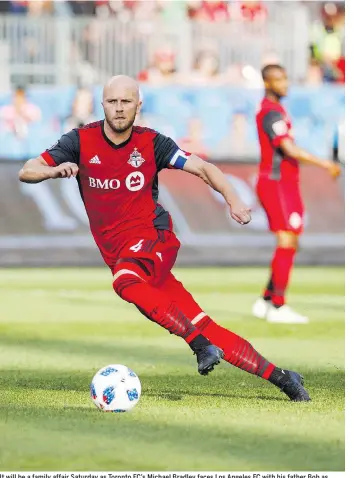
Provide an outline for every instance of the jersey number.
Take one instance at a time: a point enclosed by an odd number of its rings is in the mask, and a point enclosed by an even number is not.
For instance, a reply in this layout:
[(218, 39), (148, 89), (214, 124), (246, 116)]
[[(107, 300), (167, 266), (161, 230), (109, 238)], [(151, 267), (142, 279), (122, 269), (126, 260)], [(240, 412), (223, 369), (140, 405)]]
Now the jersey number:
[(131, 247), (130, 246), (130, 250), (135, 251), (133, 252), (137, 252), (142, 248), (142, 244), (144, 240), (145, 239), (141, 239), (139, 242)]

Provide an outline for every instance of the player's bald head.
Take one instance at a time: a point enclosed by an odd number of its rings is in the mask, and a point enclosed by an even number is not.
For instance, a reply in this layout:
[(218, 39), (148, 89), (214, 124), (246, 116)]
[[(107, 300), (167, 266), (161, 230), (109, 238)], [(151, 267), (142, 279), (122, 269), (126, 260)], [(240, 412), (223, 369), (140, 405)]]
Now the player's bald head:
[(136, 115), (139, 113), (141, 106), (141, 102), (139, 96), (139, 87), (137, 81), (130, 77), (123, 75), (119, 75), (111, 78), (105, 85), (103, 89), (103, 94), (102, 105), (104, 110), (106, 122), (114, 133), (123, 133), (131, 129), (134, 123)]
[(117, 75), (110, 78), (104, 86), (103, 91), (103, 101), (108, 97), (116, 98), (129, 95), (133, 97), (139, 103), (139, 86), (136, 80), (131, 77), (124, 75)]

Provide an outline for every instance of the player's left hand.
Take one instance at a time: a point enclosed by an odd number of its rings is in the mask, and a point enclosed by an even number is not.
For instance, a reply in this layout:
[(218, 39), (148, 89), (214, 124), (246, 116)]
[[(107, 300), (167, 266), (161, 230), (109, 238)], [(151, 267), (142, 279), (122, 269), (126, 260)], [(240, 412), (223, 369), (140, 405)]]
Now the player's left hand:
[(243, 205), (239, 205), (237, 206), (231, 205), (230, 208), (230, 214), (232, 218), (233, 219), (239, 223), (239, 224), (244, 225), (248, 224), (251, 220), (251, 209)]

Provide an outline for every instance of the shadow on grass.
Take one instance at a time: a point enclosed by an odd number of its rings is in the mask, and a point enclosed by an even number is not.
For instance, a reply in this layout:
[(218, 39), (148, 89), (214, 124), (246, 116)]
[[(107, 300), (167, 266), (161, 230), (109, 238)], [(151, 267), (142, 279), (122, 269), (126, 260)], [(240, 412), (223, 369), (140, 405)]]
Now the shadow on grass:
[[(266, 421), (258, 423), (253, 418), (251, 427), (245, 421), (232, 428), (212, 421), (197, 421), (188, 416), (181, 416), (179, 421), (162, 419), (158, 416), (126, 414), (120, 415), (99, 413), (95, 409), (70, 407), (64, 409), (27, 407), (26, 409), (17, 407), (9, 410), (7, 426), (12, 429), (26, 425), (20, 436), (26, 440), (26, 432), (35, 437), (33, 445), (42, 454), (49, 456), (55, 449), (55, 458), (60, 461), (60, 456), (65, 456), (66, 464), (58, 469), (63, 470), (73, 465), (84, 454), (87, 458), (87, 469), (93, 470), (108, 467), (116, 469), (133, 469), (141, 464), (140, 456), (131, 457), (118, 464), (117, 449), (124, 458), (124, 451), (133, 449), (148, 457), (145, 465), (147, 469), (179, 470), (185, 466), (189, 469), (212, 469), (215, 457), (217, 464), (225, 463), (224, 469), (245, 470), (239, 465), (248, 462), (247, 469), (278, 470), (296, 471), (305, 469), (309, 471), (332, 470), (338, 471), (344, 469), (344, 443), (324, 433), (321, 439), (315, 439), (305, 431), (298, 430), (293, 434), (279, 422), (279, 427), (269, 431)], [(56, 436), (60, 437), (67, 436), (69, 440), (55, 440)], [(163, 454), (168, 450), (173, 452), (169, 458)], [(194, 464), (197, 456), (199, 467)], [(318, 422), (319, 429), (323, 426)]]
[[(142, 382), (144, 395), (162, 400), (179, 401), (187, 397), (206, 397), (232, 399), (257, 399), (267, 401), (282, 401), (287, 400), (285, 396), (277, 396), (278, 391), (273, 392), (271, 385), (262, 380), (239, 371), (228, 368), (215, 370), (212, 376), (207, 378), (194, 374), (187, 374), (159, 375), (148, 373), (139, 374)], [(65, 372), (42, 370), (1, 370), (0, 390), (20, 389), (25, 390), (49, 390), (87, 392), (94, 372), (86, 371)], [(331, 397), (335, 395), (340, 398), (344, 397), (345, 376), (343, 371), (334, 368), (333, 371), (306, 371), (306, 382), (313, 392)]]

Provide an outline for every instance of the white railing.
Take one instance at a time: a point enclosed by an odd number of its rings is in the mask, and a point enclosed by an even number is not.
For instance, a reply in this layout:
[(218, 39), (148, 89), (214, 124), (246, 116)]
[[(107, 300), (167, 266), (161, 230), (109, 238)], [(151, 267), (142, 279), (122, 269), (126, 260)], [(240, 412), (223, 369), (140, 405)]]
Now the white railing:
[(292, 79), (298, 80), (305, 76), (308, 60), (309, 26), (308, 10), (304, 7), (291, 2), (270, 2), (269, 15), (265, 25), (249, 25), (239, 22), (218, 24), (196, 23), (187, 20), (174, 26), (166, 25), (161, 22), (150, 23), (134, 21), (123, 23), (115, 19), (102, 20), (95, 17), (74, 18), (70, 17), (44, 17), (36, 18), (7, 15), (0, 16), (0, 66), (2, 74), (0, 88), (7, 84), (23, 82), (35, 84), (52, 84), (63, 85), (77, 82), (79, 77), (90, 83), (101, 82), (113, 74), (124, 73), (134, 76), (148, 65), (152, 54), (160, 45), (170, 44), (177, 53), (177, 69), (186, 72), (192, 68), (195, 56), (200, 49), (212, 47), (217, 50), (220, 60), (221, 70), (234, 63), (249, 65), (259, 68), (267, 55), (276, 53), (287, 68)]

